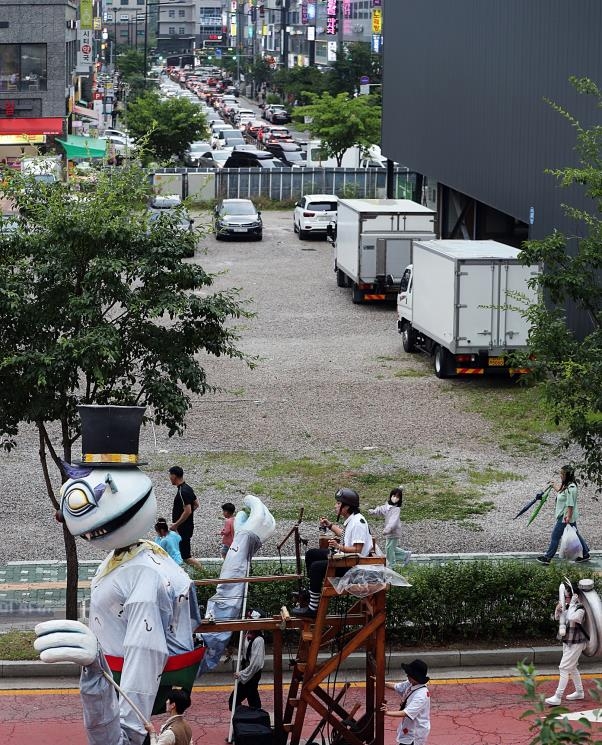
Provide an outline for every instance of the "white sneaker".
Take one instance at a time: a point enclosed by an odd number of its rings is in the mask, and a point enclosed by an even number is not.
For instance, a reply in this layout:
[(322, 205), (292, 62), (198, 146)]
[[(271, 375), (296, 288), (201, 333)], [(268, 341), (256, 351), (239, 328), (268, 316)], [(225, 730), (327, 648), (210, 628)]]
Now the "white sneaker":
[(584, 699), (585, 697), (583, 690), (579, 691), (580, 690), (577, 690), (572, 693), (566, 696), (567, 700), (571, 700), (571, 701)]
[(554, 695), (550, 697), (545, 699), (545, 703), (548, 705), (553, 706), (557, 706), (561, 704), (561, 698), (554, 694)]

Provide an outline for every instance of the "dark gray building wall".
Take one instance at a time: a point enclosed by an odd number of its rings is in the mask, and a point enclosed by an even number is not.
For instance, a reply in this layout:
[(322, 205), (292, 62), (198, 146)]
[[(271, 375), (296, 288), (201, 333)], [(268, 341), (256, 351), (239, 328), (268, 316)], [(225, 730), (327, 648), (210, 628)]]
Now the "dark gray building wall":
[(1, 99), (21, 100), (31, 106), (30, 117), (64, 117), (66, 113), (66, 89), (71, 79), (71, 70), (66, 70), (66, 43), (75, 39), (76, 31), (67, 28), (67, 21), (76, 21), (77, 4), (72, 0), (29, 0), (25, 2), (18, 0), (0, 0), (0, 20), (8, 24), (6, 28), (0, 28), (0, 44), (9, 43), (43, 43), (47, 45), (47, 91), (0, 93)]
[(576, 114), (602, 123), (602, 113), (576, 93), (568, 81), (570, 75), (587, 76), (602, 85), (602, 2), (596, 0), (433, 0), (395, 0), (385, 5), (383, 152), (391, 159), (527, 223), (531, 206), (536, 211), (530, 237), (542, 237), (556, 228), (571, 232), (575, 227), (561, 214), (560, 201), (579, 204), (578, 192), (559, 189), (554, 178), (543, 171), (575, 162), (575, 132), (543, 99), (549, 98)]

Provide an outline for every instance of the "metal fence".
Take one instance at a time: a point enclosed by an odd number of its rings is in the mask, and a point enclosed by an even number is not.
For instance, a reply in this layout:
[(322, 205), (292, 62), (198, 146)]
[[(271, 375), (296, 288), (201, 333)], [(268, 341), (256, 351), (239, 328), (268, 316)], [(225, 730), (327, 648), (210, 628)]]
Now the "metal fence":
[[(194, 202), (204, 202), (222, 198), (255, 198), (260, 197), (276, 201), (293, 201), (306, 194), (335, 194), (341, 197), (354, 198), (384, 198), (386, 194), (386, 169), (314, 168), (293, 169), (289, 168), (276, 169), (242, 168), (217, 170), (173, 168), (157, 170), (153, 176), (153, 187), (161, 193), (179, 194), (183, 198), (189, 198)], [(394, 169), (395, 188), (394, 192), (395, 198), (405, 198), (420, 201), (420, 195), (416, 194), (416, 174), (403, 169)]]

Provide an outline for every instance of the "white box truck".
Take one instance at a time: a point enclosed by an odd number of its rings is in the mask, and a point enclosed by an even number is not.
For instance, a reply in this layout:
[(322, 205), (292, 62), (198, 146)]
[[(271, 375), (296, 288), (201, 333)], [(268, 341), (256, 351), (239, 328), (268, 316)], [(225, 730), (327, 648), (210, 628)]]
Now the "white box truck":
[(435, 212), (411, 200), (397, 199), (340, 199), (338, 203), (336, 229), (329, 230), (329, 237), (334, 248), (334, 269), (339, 287), (353, 287), (353, 303), (359, 303), (365, 301), (395, 299), (403, 271), (410, 262), (411, 243), (413, 239), (435, 239)]
[(530, 325), (520, 312), (521, 303), (514, 294), (518, 293), (529, 302), (535, 302), (536, 291), (528, 286), (529, 279), (540, 272), (540, 266), (525, 266), (519, 263), (519, 249), (491, 240), (414, 240), (412, 247), (412, 262), (405, 270), (399, 286), (398, 303), (398, 327), (404, 350), (409, 353), (419, 349), (433, 357), (435, 374), (440, 378), (458, 375), (517, 374), (527, 370), (510, 368), (508, 357), (512, 352), (525, 349)]

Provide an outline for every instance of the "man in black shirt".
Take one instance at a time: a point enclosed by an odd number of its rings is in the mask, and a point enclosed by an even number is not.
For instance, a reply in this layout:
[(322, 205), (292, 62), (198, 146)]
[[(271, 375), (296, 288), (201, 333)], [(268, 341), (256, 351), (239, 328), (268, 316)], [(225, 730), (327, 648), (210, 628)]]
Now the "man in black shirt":
[(194, 529), (193, 510), (198, 503), (193, 489), (183, 479), (184, 472), (180, 466), (174, 466), (169, 469), (169, 477), (172, 484), (177, 487), (172, 510), (172, 523), (170, 530), (177, 531), (181, 537), (180, 550), (184, 562), (201, 570), (202, 565), (199, 560), (191, 556), (191, 539)]

